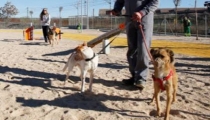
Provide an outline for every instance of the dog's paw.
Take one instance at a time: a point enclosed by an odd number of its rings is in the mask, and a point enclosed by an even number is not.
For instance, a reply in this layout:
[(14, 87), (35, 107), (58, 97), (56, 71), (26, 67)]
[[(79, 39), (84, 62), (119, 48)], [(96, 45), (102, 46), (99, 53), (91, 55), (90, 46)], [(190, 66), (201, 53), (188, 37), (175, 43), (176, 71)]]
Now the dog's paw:
[(161, 112), (157, 112), (157, 117), (161, 117)]
[(156, 116), (160, 117), (164, 117), (165, 115), (165, 113), (163, 111), (162, 113), (160, 109), (159, 112), (158, 110)]
[(86, 92), (84, 91), (82, 91), (82, 90), (78, 92), (82, 95)]
[(173, 104), (174, 103), (178, 100), (174, 99), (173, 99), (171, 103)]
[(67, 79), (66, 82), (71, 82), (69, 83), (75, 84), (75, 82), (69, 79)]
[(154, 101), (152, 99), (149, 103), (148, 101), (148, 105), (153, 105), (154, 103)]
[(90, 90), (86, 90), (84, 93), (87, 95), (92, 96), (90, 95), (94, 95), (94, 93)]
[(152, 110), (149, 114), (150, 114), (150, 116), (158, 117), (162, 117), (163, 113), (162, 114), (161, 110), (157, 111), (156, 110)]

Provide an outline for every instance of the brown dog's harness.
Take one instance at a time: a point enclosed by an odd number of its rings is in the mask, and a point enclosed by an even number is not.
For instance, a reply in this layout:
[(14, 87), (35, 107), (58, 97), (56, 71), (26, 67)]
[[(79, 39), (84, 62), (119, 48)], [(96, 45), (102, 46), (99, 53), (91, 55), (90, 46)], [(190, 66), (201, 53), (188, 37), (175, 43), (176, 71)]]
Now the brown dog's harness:
[(162, 91), (166, 90), (165, 89), (164, 84), (163, 86), (163, 81), (165, 81), (169, 80), (169, 79), (173, 74), (172, 70), (170, 70), (170, 74), (169, 72), (168, 76), (161, 78), (163, 79), (157, 78), (156, 79), (154, 75), (152, 75), (153, 80), (158, 82)]

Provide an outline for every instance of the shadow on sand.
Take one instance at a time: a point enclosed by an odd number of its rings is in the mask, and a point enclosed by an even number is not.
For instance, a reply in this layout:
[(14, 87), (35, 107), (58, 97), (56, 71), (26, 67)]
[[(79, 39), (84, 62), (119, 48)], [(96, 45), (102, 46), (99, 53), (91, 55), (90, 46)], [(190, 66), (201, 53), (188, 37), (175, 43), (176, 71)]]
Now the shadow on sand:
[(0, 73), (12, 72), (17, 74), (29, 76), (44, 78), (53, 78), (62, 79), (66, 76), (63, 74), (64, 75), (51, 73), (37, 71), (31, 70), (27, 70), (19, 68), (11, 68), (7, 66), (0, 66)]
[(25, 43), (20, 43), (20, 45), (33, 45), (42, 46), (46, 46), (51, 45), (49, 43), (41, 42), (27, 42)]
[(124, 101), (128, 100), (135, 101), (144, 101), (143, 99), (139, 100), (140, 99), (126, 98), (125, 98), (117, 96), (112, 96), (104, 94), (98, 94), (96, 95), (92, 93), (90, 94), (76, 93), (63, 97), (57, 98), (53, 100), (47, 100), (29, 99), (25, 99), (22, 97), (18, 97), (16, 98), (16, 102), (22, 103), (22, 106), (31, 107), (39, 107), (43, 105), (55, 106), (65, 108), (76, 109), (91, 110), (103, 112), (120, 112), (118, 113), (126, 116), (130, 116), (132, 115), (128, 115), (127, 112), (130, 112), (142, 114), (146, 116), (133, 116), (136, 117), (149, 117), (145, 115), (145, 114), (145, 113), (137, 111), (126, 110), (122, 110), (112, 109), (118, 107), (114, 105), (113, 104), (112, 108), (108, 108), (107, 105), (103, 104), (104, 101)]
[[(210, 58), (175, 58), (177, 59), (184, 60), (183, 62), (179, 62), (175, 63), (176, 68), (177, 66), (177, 71), (180, 72), (185, 73), (198, 75), (203, 76), (210, 76), (210, 67), (204, 63), (205, 64), (197, 64), (196, 61), (200, 61), (204, 62), (206, 61), (210, 61)], [(180, 67), (185, 67), (185, 69), (183, 70), (179, 70), (178, 68)], [(194, 63), (190, 62), (186, 62), (189, 61), (195, 61)], [(197, 70), (199, 71), (194, 71)]]
[(43, 59), (31, 58), (27, 58), (28, 60), (32, 60), (33, 61), (34, 60), (39, 61), (50, 62), (54, 63), (53, 62), (66, 63), (66, 61), (61, 61), (49, 59)]
[(68, 50), (59, 52), (52, 53), (41, 55), (44, 56), (63, 56), (71, 54), (73, 51), (74, 53), (74, 49), (72, 49)]

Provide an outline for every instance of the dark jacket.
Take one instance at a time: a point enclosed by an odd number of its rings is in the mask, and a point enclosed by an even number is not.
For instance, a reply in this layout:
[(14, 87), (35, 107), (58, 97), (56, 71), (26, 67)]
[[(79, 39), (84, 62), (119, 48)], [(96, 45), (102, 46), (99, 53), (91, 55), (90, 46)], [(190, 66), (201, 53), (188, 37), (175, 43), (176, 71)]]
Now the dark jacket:
[(189, 19), (185, 20), (183, 22), (184, 27), (188, 27), (191, 26), (191, 23)]

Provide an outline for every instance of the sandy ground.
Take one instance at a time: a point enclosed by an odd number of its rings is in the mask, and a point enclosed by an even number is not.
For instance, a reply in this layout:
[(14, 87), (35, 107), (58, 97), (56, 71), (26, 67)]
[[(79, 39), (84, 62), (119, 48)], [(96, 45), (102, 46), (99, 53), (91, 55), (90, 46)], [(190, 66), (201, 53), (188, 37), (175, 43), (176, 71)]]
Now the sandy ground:
[[(81, 82), (79, 78), (79, 71), (76, 67), (71, 73), (70, 79), (75, 82), (75, 84), (69, 83), (65, 86), (63, 86), (63, 81), (65, 77), (65, 73), (61, 71), (74, 47), (81, 43), (81, 41), (65, 40), (61, 40), (59, 44), (53, 47), (43, 42), (43, 40), (25, 41), (21, 39), (21, 35), (14, 33), (1, 33), (0, 38), (1, 53), (0, 62), (0, 120), (163, 120), (163, 117), (155, 117), (156, 105), (147, 105), (153, 94), (153, 82), (151, 78), (147, 81), (145, 90), (141, 92), (135, 88), (122, 85), (121, 80), (130, 77), (125, 54), (127, 50), (127, 47), (122, 47), (112, 46), (110, 55), (103, 54), (99, 54), (99, 66), (94, 79), (93, 90), (94, 94), (80, 93)], [(210, 120), (210, 58), (203, 58), (176, 54), (175, 56), (178, 75), (179, 80), (177, 98), (177, 102), (171, 106), (171, 111), (170, 120)], [(163, 111), (165, 110), (166, 96), (164, 91), (161, 95), (161, 104)], [(93, 48), (96, 53), (101, 50), (101, 44)], [(153, 71), (152, 65), (150, 69), (151, 70), (150, 77)], [(205, 38), (203, 38), (206, 43), (210, 42)], [(169, 39), (177, 40), (178, 39), (173, 37)], [(185, 38), (179, 37), (179, 40)], [(86, 84), (86, 89), (88, 88), (88, 84)], [(165, 37), (159, 38), (164, 39)]]

